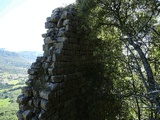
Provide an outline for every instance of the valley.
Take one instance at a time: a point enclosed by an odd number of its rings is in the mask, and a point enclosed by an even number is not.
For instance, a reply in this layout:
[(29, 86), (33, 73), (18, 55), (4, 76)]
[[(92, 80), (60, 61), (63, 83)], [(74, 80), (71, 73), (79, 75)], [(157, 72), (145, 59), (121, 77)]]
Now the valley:
[(35, 52), (26, 52), (28, 51), (22, 52), (15, 52), (5, 51), (4, 49), (0, 49), (0, 120), (18, 120), (16, 116), (16, 112), (18, 111), (18, 105), (16, 102), (17, 96), (21, 94), (21, 89), (24, 85), (25, 87), (25, 82), (28, 78), (28, 76), (27, 71), (30, 66), (32, 62), (34, 62), (37, 56), (40, 55), (41, 55), (41, 53)]
[(21, 87), (25, 86), (25, 82), (27, 78), (27, 75), (25, 74), (13, 74), (5, 73), (1, 72), (0, 75), (0, 120), (17, 120), (16, 115), (16, 113), (18, 109), (18, 104), (16, 102), (17, 97), (20, 93), (21, 91)]

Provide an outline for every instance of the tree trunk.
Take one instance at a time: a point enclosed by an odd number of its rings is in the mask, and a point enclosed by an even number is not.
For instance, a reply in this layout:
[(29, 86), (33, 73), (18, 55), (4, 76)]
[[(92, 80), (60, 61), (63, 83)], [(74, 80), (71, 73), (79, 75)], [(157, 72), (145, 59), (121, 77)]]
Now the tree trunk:
[(140, 46), (133, 42), (133, 40), (129, 40), (129, 44), (132, 45), (139, 55), (142, 61), (144, 68), (146, 72), (147, 80), (149, 88), (148, 90), (149, 98), (148, 98), (150, 102), (155, 104), (157, 108), (158, 114), (160, 114), (160, 104), (158, 96), (153, 93), (152, 92), (157, 89), (156, 87), (156, 83), (154, 79), (152, 70), (151, 69), (150, 64), (149, 64), (147, 59), (144, 53), (140, 47)]

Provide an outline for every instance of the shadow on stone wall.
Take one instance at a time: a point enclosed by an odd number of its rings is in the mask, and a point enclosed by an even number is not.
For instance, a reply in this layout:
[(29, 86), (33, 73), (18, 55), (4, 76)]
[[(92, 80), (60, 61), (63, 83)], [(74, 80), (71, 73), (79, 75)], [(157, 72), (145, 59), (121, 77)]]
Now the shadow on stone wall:
[(76, 10), (71, 6), (64, 8), (58, 8), (53, 11), (51, 17), (47, 17), (47, 21), (45, 24), (45, 28), (48, 29), (46, 33), (41, 36), (44, 38), (44, 42), (43, 49), (44, 53), (42, 57), (37, 57), (36, 62), (33, 63), (28, 71), (29, 76), (26, 82), (27, 86), (22, 89), (22, 95), (18, 96), (17, 101), (19, 104), (19, 110), (17, 114), (19, 120), (83, 120), (88, 119), (85, 110), (87, 108), (87, 104), (85, 100), (87, 95), (86, 96), (86, 92), (89, 80), (87, 76), (88, 76), (88, 72), (93, 64), (93, 58), (92, 56), (93, 52), (92, 47), (88, 42), (83, 39), (77, 34), (77, 30), (79, 23)]

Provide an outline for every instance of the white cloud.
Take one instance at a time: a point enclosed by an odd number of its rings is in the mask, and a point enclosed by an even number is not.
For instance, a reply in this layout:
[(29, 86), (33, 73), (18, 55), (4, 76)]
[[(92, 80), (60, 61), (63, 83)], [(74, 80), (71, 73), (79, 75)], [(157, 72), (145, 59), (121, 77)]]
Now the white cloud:
[(44, 23), (45, 23), (47, 17), (51, 15), (53, 9), (57, 7), (63, 6), (63, 5), (75, 2), (75, 0), (62, 0), (58, 2), (55, 0), (28, 0), (16, 8), (15, 8), (7, 14), (1, 19), (0, 20), (0, 48), (6, 48), (10, 50), (18, 51), (25, 50), (38, 50), (38, 51), (42, 50), (43, 39), (41, 36), (41, 34), (45, 33), (46, 31), (44, 27)]

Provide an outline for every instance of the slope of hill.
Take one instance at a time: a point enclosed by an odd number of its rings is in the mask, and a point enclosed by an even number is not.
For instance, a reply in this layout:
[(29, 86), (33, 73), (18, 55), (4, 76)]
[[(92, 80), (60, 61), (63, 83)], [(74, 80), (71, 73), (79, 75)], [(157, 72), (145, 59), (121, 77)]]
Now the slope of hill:
[(28, 61), (33, 62), (36, 58), (38, 56), (42, 56), (42, 53), (41, 52), (33, 51), (20, 51), (22, 52), (17, 52), (17, 53), (22, 59), (26, 59)]
[(39, 52), (33, 52), (29, 51), (17, 52), (6, 51), (6, 50), (1, 48), (0, 51), (0, 70), (5, 72), (12, 73), (22, 73), (26, 72), (26, 68), (27, 70), (30, 66), (32, 62), (34, 62), (37, 56), (37, 55), (41, 55), (41, 53)]
[(39, 52), (26, 51), (18, 52), (16, 52), (8, 51), (2, 48), (0, 48), (0, 120), (17, 120), (16, 113), (18, 110), (18, 105), (16, 102), (17, 96), (20, 95), (21, 91), (21, 87), (25, 86), (25, 81), (28, 79), (27, 70), (35, 60), (37, 56), (41, 56), (43, 54)]

